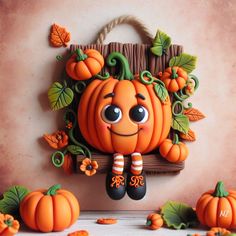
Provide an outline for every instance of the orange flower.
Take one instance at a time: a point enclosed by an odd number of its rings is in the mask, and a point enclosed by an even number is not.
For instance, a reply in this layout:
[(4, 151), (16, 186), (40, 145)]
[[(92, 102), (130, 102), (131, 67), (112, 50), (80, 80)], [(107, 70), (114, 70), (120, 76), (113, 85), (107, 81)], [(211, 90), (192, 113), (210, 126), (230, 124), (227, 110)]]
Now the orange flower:
[(87, 176), (91, 176), (95, 174), (97, 169), (98, 169), (98, 165), (96, 161), (93, 161), (88, 158), (85, 158), (82, 162), (81, 166), (80, 164), (80, 169), (83, 173), (84, 171)]
[(54, 132), (54, 133), (50, 135), (51, 134), (46, 134), (43, 136), (44, 138), (51, 147), (55, 149), (59, 149), (64, 147), (68, 145), (68, 137), (64, 131), (58, 131)]
[(3, 235), (11, 236), (15, 235), (18, 231), (20, 227), (20, 225), (18, 221), (14, 219), (11, 215), (5, 214), (1, 214), (0, 212), (0, 235), (5, 236)]

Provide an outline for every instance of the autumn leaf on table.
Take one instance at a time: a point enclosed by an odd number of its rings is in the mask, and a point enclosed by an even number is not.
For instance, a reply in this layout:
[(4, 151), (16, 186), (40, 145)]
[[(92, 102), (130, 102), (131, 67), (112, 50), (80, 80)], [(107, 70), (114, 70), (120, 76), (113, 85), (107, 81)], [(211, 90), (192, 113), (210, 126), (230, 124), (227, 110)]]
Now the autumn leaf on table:
[(150, 49), (153, 54), (157, 56), (162, 56), (167, 50), (170, 47), (171, 43), (171, 39), (167, 34), (163, 32), (158, 30), (154, 39), (153, 43), (153, 47), (150, 48), (152, 49)]
[(195, 141), (196, 140), (196, 136), (194, 132), (194, 131), (189, 128), (188, 133), (187, 134), (181, 133), (180, 132), (180, 137), (185, 140), (188, 141)]
[(198, 220), (195, 212), (192, 207), (191, 207), (186, 204), (181, 203), (172, 201), (167, 201), (161, 208), (161, 213), (166, 225), (170, 228), (179, 229), (184, 229), (198, 225)]
[(184, 116), (185, 114), (189, 119), (191, 121), (197, 121), (202, 119), (205, 118), (205, 115), (202, 113), (197, 109), (193, 108), (189, 108), (189, 109), (184, 110), (183, 114), (184, 112)]
[(63, 47), (61, 46), (67, 47), (67, 44), (70, 40), (70, 34), (65, 28), (60, 26), (56, 24), (53, 24), (51, 27), (50, 40), (52, 46), (57, 47)]

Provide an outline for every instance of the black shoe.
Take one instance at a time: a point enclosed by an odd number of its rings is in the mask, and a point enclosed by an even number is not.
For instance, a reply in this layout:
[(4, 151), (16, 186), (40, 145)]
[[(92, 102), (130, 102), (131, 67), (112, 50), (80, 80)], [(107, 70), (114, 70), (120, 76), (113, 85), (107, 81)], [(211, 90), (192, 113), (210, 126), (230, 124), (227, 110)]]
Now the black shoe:
[(127, 176), (127, 188), (126, 188), (128, 196), (132, 199), (135, 200), (139, 200), (143, 198), (145, 196), (146, 192), (146, 178), (144, 172), (143, 172), (139, 175), (133, 175), (132, 173), (128, 173)]
[(107, 174), (106, 181), (106, 189), (107, 193), (111, 199), (115, 200), (119, 200), (123, 198), (126, 192), (126, 188), (125, 177), (122, 175), (118, 175), (111, 172)]

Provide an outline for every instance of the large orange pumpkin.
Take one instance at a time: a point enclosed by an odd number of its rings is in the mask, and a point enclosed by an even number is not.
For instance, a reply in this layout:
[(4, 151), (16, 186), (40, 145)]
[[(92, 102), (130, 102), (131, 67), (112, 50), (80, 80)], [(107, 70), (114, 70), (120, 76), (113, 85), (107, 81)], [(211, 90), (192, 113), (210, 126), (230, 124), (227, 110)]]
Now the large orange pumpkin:
[[(121, 153), (125, 155), (135, 152), (143, 153), (147, 153), (158, 147), (161, 142), (167, 137), (170, 129), (172, 113), (171, 112), (171, 104), (168, 96), (166, 102), (162, 103), (155, 93), (153, 84), (143, 84), (138, 75), (133, 77), (127, 65), (127, 59), (120, 53), (117, 58), (121, 60), (121, 71), (118, 77), (111, 76), (105, 80), (96, 79), (89, 84), (82, 96), (80, 102), (78, 109), (78, 121), (81, 132), (83, 136), (90, 145), (103, 152), (110, 153)], [(110, 60), (114, 62), (114, 58), (108, 57), (106, 61)], [(145, 80), (149, 80), (147, 77)]]
[(73, 224), (77, 220), (79, 216), (80, 210), (79, 204), (75, 196), (70, 192), (66, 190), (60, 189), (60, 185), (55, 185), (47, 190), (40, 190), (29, 193), (23, 200), (20, 205), (20, 214), (22, 219), (26, 225), (30, 228), (34, 230), (45, 232), (57, 231), (61, 231), (67, 228)]
[(218, 227), (230, 229), (231, 228), (236, 228), (236, 191), (231, 190), (227, 192), (224, 188), (224, 186), (223, 182), (219, 181), (216, 186), (215, 190), (210, 190), (202, 195), (198, 201), (196, 207), (196, 211), (198, 218), (201, 223), (201, 224), (206, 225), (209, 227)]

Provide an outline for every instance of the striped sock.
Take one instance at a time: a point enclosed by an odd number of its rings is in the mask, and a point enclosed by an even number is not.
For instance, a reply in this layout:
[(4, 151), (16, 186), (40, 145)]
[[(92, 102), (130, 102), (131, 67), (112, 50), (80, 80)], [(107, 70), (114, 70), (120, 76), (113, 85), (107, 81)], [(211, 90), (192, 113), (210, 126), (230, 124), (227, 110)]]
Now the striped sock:
[(112, 169), (112, 173), (119, 175), (122, 175), (123, 174), (124, 166), (124, 156), (121, 154), (117, 153), (112, 156), (114, 157)]
[(140, 153), (133, 153), (131, 156), (132, 160), (131, 169), (131, 173), (134, 175), (140, 175), (142, 173), (143, 167), (143, 161), (142, 157)]

